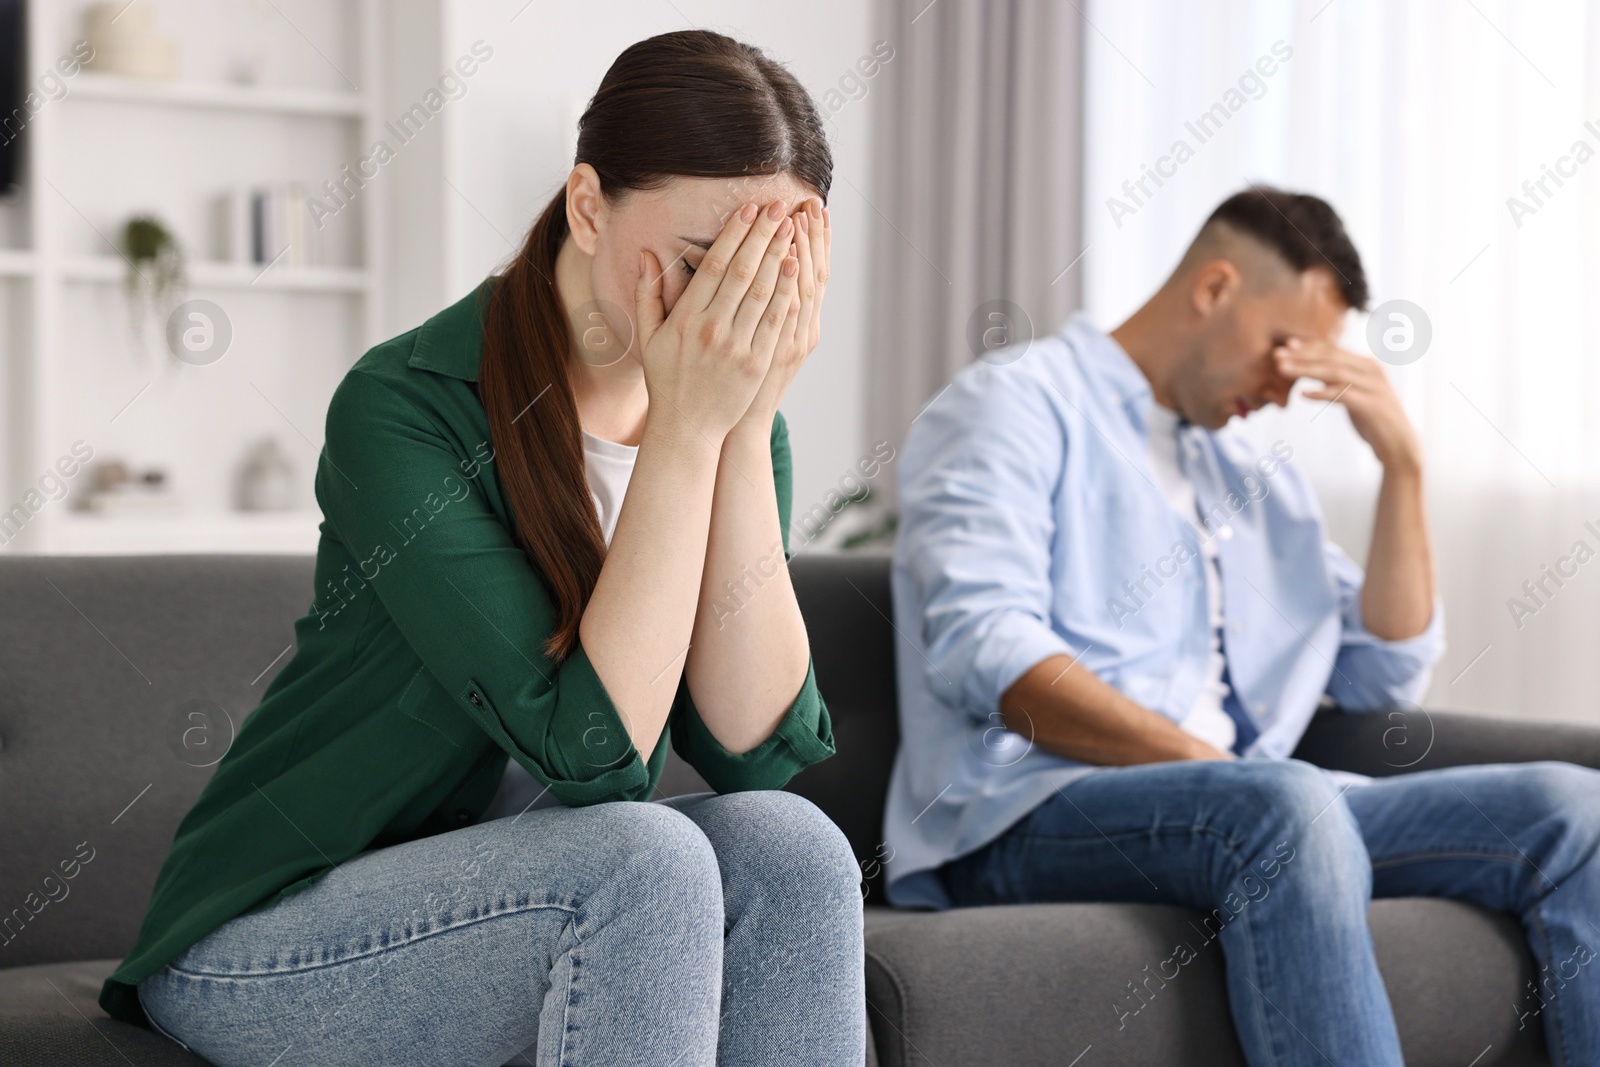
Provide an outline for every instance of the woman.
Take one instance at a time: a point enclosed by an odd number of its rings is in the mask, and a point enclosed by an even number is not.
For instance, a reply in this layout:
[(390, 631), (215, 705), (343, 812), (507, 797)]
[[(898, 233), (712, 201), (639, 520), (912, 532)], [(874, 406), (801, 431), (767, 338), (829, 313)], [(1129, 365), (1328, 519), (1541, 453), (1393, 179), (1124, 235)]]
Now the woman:
[[(617, 58), (581, 120), (575, 167), (510, 266), (465, 300), (363, 356), (333, 395), (316, 489), (325, 514), (311, 611), (296, 622), (297, 653), (270, 687), (176, 835), (135, 947), (100, 995), (113, 1017), (145, 1022), (217, 1064), (502, 1064), (519, 1054), (542, 1064), (858, 1064), (864, 1061), (865, 1014), (859, 871), (841, 832), (812, 805), (779, 787), (835, 750), (786, 567), (791, 458), (778, 402), (816, 339), (828, 261), (831, 158), (813, 103), (793, 76), (755, 49), (710, 32), (680, 32), (640, 42)], [(669, 740), (717, 791), (651, 803)]]

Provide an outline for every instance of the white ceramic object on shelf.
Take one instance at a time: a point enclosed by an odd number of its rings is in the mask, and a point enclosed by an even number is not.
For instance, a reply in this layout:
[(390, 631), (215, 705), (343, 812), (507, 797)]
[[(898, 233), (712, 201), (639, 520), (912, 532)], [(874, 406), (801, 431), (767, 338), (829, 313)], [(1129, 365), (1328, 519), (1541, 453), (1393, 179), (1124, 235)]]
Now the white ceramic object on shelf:
[(241, 471), (240, 488), (240, 504), (244, 511), (285, 511), (292, 508), (294, 484), (292, 467), (275, 439), (269, 438), (259, 444), (249, 453)]
[(163, 488), (153, 488), (140, 485), (133, 485), (112, 489), (98, 489), (88, 494), (84, 502), (84, 510), (103, 515), (134, 515), (171, 513), (180, 509), (182, 501), (175, 493)]
[(178, 47), (176, 39), (156, 32), (153, 13), (149, 5), (112, 2), (95, 4), (85, 16), (85, 37), (95, 53), (87, 66), (101, 72), (154, 80), (171, 80), (178, 74)]

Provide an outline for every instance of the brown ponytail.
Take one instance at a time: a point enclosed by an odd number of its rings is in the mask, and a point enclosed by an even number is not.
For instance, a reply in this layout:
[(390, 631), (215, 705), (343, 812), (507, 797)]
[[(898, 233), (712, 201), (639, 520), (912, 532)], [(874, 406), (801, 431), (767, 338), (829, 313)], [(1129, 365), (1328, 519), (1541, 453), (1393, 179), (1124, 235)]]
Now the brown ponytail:
[[(558, 621), (543, 650), (560, 661), (577, 645), (579, 624), (602, 567), (606, 549), (586, 479), (579, 418), (569, 370), (571, 330), (554, 280), (556, 257), (569, 233), (564, 188), (535, 220), (519, 256), (498, 276), (486, 312), (479, 382), (499, 476), (514, 517), (514, 536), (552, 591)], [(665, 33), (631, 46), (612, 64), (581, 119), (575, 162), (594, 166), (606, 196), (655, 187), (674, 176), (731, 178), (789, 173), (827, 198), (833, 161), (814, 103), (794, 76), (759, 50), (712, 31)]]

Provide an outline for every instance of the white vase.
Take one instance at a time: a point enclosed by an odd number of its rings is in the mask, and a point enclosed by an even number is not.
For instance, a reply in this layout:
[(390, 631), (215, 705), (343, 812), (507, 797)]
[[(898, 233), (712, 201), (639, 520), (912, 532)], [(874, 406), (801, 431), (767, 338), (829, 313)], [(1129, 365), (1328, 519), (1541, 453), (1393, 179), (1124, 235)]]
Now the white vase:
[(240, 491), (241, 508), (248, 511), (277, 511), (288, 510), (293, 506), (294, 486), (293, 468), (274, 439), (268, 439), (255, 447), (248, 455), (241, 472)]
[(86, 65), (93, 70), (104, 73), (155, 80), (171, 80), (178, 74), (178, 49), (176, 39), (159, 34), (154, 27), (152, 10), (147, 4), (97, 3), (85, 16), (86, 39), (93, 50), (93, 57)]

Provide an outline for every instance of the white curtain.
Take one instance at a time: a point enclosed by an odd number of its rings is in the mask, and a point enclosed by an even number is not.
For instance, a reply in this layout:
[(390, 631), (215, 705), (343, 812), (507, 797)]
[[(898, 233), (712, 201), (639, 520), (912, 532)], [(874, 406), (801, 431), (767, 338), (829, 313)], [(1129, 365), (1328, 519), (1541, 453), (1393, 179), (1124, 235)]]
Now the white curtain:
[[(1253, 180), (1316, 193), (1333, 202), (1361, 250), (1376, 303), (1399, 297), (1420, 305), (1432, 322), (1432, 346), (1418, 361), (1389, 370), (1425, 442), (1450, 646), (1427, 699), (1432, 706), (1561, 719), (1600, 721), (1600, 0), (1305, 0), (1299, 3), (1238, 0), (1084, 0), (1085, 40), (1084, 303), (1102, 326), (1115, 326), (1164, 276), (1217, 201)], [(1358, 559), (1364, 556), (1378, 469), (1338, 408), (1301, 401), (1252, 421), (1264, 441), (1287, 439), (1318, 484), (1333, 533)], [(1346, 343), (1365, 348), (1365, 321), (1354, 320)]]
[[(1071, 4), (1055, 0), (884, 0), (877, 6), (878, 37), (894, 46), (895, 56), (878, 78), (872, 189), (856, 191), (870, 200), (873, 256), (870, 284), (867, 439), (900, 443), (922, 407), (979, 352), (968, 339), (975, 319), (1004, 323), (1004, 336), (1052, 333), (1082, 301), (1077, 260), (1080, 250), (1081, 52), (1087, 29)], [(881, 479), (873, 490), (892, 500), (893, 479)]]

